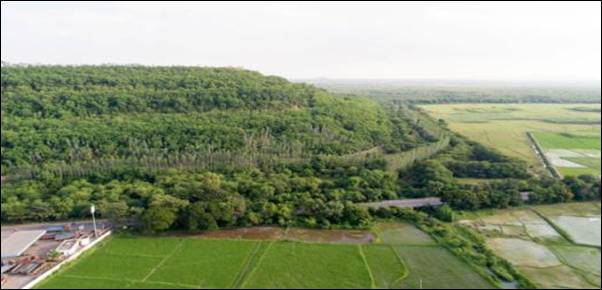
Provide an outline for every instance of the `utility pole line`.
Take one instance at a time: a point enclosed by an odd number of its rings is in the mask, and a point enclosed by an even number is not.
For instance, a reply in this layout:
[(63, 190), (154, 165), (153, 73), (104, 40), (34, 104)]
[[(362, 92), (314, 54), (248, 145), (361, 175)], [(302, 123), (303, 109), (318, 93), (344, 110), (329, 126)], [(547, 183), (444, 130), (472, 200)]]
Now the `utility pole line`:
[(91, 212), (93, 220), (94, 236), (94, 238), (98, 238), (97, 229), (95, 218), (95, 213), (96, 209), (94, 205), (92, 205), (91, 208)]

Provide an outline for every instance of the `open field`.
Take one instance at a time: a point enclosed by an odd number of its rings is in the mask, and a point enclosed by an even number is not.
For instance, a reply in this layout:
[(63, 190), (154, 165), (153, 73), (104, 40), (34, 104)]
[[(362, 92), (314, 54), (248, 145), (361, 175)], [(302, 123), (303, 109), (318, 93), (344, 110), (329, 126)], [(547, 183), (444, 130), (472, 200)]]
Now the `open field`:
[(571, 241), (580, 245), (599, 247), (601, 246), (601, 212), (599, 207), (599, 203), (569, 203), (556, 206), (538, 206), (533, 209), (545, 217), (551, 224), (562, 232)]
[(601, 221), (600, 216), (587, 218), (581, 217), (561, 216), (551, 218), (552, 223), (564, 231), (570, 238), (574, 242), (581, 245), (587, 245), (601, 247)]
[[(75, 284), (84, 289), (88, 285), (94, 287), (99, 283), (124, 288), (133, 287), (151, 287), (155, 286), (198, 289), (209, 288), (284, 288), (297, 288), (303, 286), (313, 288), (335, 288), (339, 285), (343, 285), (347, 288), (362, 288), (371, 287), (371, 279), (359, 250), (359, 246), (345, 245), (311, 244), (284, 242), (250, 241), (160, 238), (156, 239), (115, 237), (101, 246), (91, 255), (79, 261), (65, 271), (47, 281), (41, 288), (65, 288)], [(89, 280), (89, 283), (79, 284), (80, 280)]]
[(434, 240), (429, 236), (412, 225), (400, 223), (384, 223), (378, 225), (377, 230), (380, 242), (383, 244), (392, 245), (419, 246), (435, 246), (436, 244)]
[(197, 235), (200, 238), (221, 239), (250, 240), (266, 240), (289, 241), (320, 243), (351, 244), (370, 244), (374, 239), (374, 234), (368, 231), (352, 230), (319, 230), (292, 228), (287, 229), (274, 227), (255, 227), (251, 228), (244, 228), (228, 230), (220, 230), (203, 232)]
[(511, 211), (505, 210), (493, 211), (488, 215), (479, 218), (471, 223), (472, 226), (490, 237), (499, 237), (514, 238), (526, 240), (536, 239), (537, 240), (558, 241), (564, 239), (561, 235), (557, 233), (555, 229), (533, 211), (525, 209), (520, 209)]
[(409, 276), (402, 281), (401, 288), (404, 289), (490, 289), (492, 286), (483, 278), (477, 274), (467, 265), (458, 259), (446, 250), (439, 247), (417, 246), (396, 246), (395, 249), (408, 266), (409, 270)]
[(542, 132), (537, 132), (532, 134), (540, 145), (551, 164), (559, 170), (560, 174), (565, 176), (570, 175), (591, 174), (600, 176), (600, 132), (594, 133), (575, 134)]
[(364, 247), (363, 250), (365, 254), (367, 262), (371, 270), (376, 287), (380, 289), (397, 289), (403, 279), (407, 277), (408, 273), (408, 270), (403, 261), (397, 254), (392, 246), (388, 245), (379, 246), (375, 245), (374, 246)]
[(560, 266), (561, 262), (557, 258), (554, 253), (544, 246), (533, 242), (520, 239), (495, 238), (488, 240), (488, 246), (505, 259), (517, 266), (537, 268), (544, 268)]
[(541, 288), (600, 288), (600, 206), (599, 202), (591, 203), (572, 203), (553, 205), (538, 206), (528, 209), (492, 210), (464, 215), (465, 220), (460, 222), (476, 229), (488, 237), (487, 244), (497, 255), (507, 260), (518, 268), (520, 272)]
[(297, 289), (306, 287), (313, 288), (335, 289), (339, 287), (349, 289), (371, 288), (373, 282), (370, 274), (359, 250), (359, 246), (322, 245), (316, 244), (274, 243), (269, 250), (251, 273), (247, 282), (243, 284), (244, 288), (255, 289), (259, 288), (280, 289)]
[(538, 212), (546, 216), (559, 216), (566, 215), (570, 216), (587, 217), (592, 217), (599, 216), (601, 211), (600, 206), (600, 202), (587, 202), (583, 203), (567, 203), (551, 205), (542, 205), (535, 207)]
[(558, 169), (562, 175), (570, 175), (587, 174), (600, 175), (600, 132), (595, 133), (573, 134), (565, 133), (535, 132), (533, 135), (554, 167)]
[[(585, 155), (579, 157), (590, 159), (596, 159), (600, 164), (600, 128), (601, 118), (599, 104), (580, 105), (572, 104), (447, 104), (445, 105), (426, 105), (421, 107), (427, 112), (436, 118), (445, 120), (449, 125), (450, 129), (484, 145), (497, 149), (503, 153), (527, 161), (534, 170), (543, 171), (543, 165), (535, 153), (527, 134), (529, 131), (541, 136), (542, 147), (552, 149), (586, 149), (592, 151), (597, 151), (597, 158)], [(561, 169), (562, 174), (569, 175), (587, 173), (600, 174), (600, 170), (590, 166), (593, 161), (581, 161), (586, 168), (573, 168)], [(571, 136), (571, 138), (562, 138), (557, 136)]]
[(399, 257), (404, 263), (408, 269), (407, 277), (400, 281), (398, 288), (407, 289), (426, 289), (430, 288), (441, 289), (474, 289), (491, 288), (491, 285), (483, 278), (474, 272), (468, 265), (461, 261), (446, 250), (438, 246), (428, 235), (412, 226), (407, 224), (391, 223), (386, 223), (378, 225), (377, 230), (380, 242), (391, 246)]
[[(412, 226), (401, 224), (381, 224), (375, 234), (379, 236), (378, 243), (349, 244), (342, 232), (334, 234), (342, 237), (341, 243), (325, 242), (316, 243), (271, 240), (274, 231), (263, 228), (258, 230), (269, 239), (246, 240), (237, 238), (242, 234), (257, 238), (250, 230), (226, 233), (236, 238), (178, 237), (151, 238), (120, 236), (111, 238), (86, 255), (40, 285), (40, 289), (88, 289), (105, 288), (148, 289), (171, 288), (177, 289), (230, 288), (293, 288), (328, 289), (341, 288), (416, 289), (422, 287), (453, 288), (491, 288), (490, 284), (463, 262), (446, 250), (440, 247), (428, 236)], [(293, 236), (308, 237), (307, 233), (303, 234), (297, 233)]]
[[(592, 131), (590, 136), (587, 132), (580, 134), (558, 133), (544, 132), (535, 133), (535, 134), (538, 141), (542, 147), (551, 149), (556, 148), (562, 148), (582, 150), (600, 150), (600, 144), (601, 142), (599, 136), (594, 136)], [(592, 153), (599, 157), (599, 152), (598, 154)]]
[(570, 266), (581, 270), (587, 272), (591, 273), (600, 277), (601, 273), (601, 252), (593, 248), (587, 247), (558, 246), (553, 246), (552, 249), (557, 255), (561, 260)]
[(576, 275), (574, 270), (567, 266), (554, 267), (541, 269), (525, 267), (519, 267), (519, 271), (525, 275), (541, 289), (599, 289), (599, 286), (592, 285), (593, 283), (588, 281), (581, 275)]

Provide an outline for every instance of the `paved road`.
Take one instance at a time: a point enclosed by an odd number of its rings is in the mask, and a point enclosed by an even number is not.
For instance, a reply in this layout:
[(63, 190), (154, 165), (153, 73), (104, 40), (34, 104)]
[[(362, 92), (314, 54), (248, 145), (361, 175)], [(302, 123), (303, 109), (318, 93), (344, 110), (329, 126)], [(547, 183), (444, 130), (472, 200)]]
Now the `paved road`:
[[(62, 222), (42, 223), (32, 224), (10, 225), (2, 225), (1, 230), (3, 238), (7, 234), (17, 231), (40, 230), (45, 230), (53, 226), (60, 226), (68, 224), (70, 225), (75, 224), (78, 226), (83, 225), (87, 231), (94, 228), (91, 220), (81, 220), (79, 221), (68, 221)], [(108, 220), (97, 220), (97, 225), (100, 230), (103, 225), (109, 225)]]
[[(429, 198), (410, 199), (394, 200), (384, 201), (380, 202), (366, 203), (360, 204), (370, 208), (386, 208), (390, 207), (407, 208), (417, 208), (435, 206), (440, 206), (445, 203), (439, 198), (431, 197)], [(530, 198), (531, 192), (521, 192), (520, 194), (523, 202), (527, 202)]]
[(361, 204), (370, 208), (385, 208), (389, 207), (408, 208), (418, 208), (430, 206), (439, 206), (444, 204), (440, 198), (422, 198), (418, 199), (412, 199), (394, 200)]

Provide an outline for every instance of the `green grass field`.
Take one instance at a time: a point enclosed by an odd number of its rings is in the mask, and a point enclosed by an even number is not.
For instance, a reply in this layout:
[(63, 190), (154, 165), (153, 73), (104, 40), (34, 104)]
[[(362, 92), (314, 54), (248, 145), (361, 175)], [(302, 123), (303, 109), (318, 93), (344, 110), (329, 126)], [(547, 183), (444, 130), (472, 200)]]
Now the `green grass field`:
[(257, 266), (250, 274), (249, 279), (243, 284), (243, 288), (255, 289), (259, 288), (278, 289), (320, 288), (325, 289), (335, 289), (339, 288), (352, 289), (363, 289), (372, 287), (372, 280), (366, 264), (363, 259), (358, 246), (351, 246), (316, 244), (306, 244), (278, 242), (272, 244), (268, 252), (262, 257)]
[[(583, 149), (600, 150), (600, 128), (601, 116), (599, 112), (587, 112), (574, 110), (578, 108), (600, 109), (600, 105), (550, 104), (447, 104), (443, 105), (426, 105), (422, 107), (426, 112), (438, 119), (444, 119), (452, 130), (471, 139), (498, 150), (507, 155), (523, 159), (528, 162), (533, 169), (543, 172), (543, 166), (533, 149), (527, 133), (532, 132), (546, 136), (541, 142), (545, 145), (559, 143), (560, 148), (551, 149), (563, 149), (565, 145), (569, 144)], [(566, 175), (589, 173), (597, 173), (588, 168), (571, 168), (560, 172)], [(557, 136), (572, 136), (571, 141)]]
[[(557, 168), (563, 176), (586, 174), (600, 175), (601, 171), (600, 146), (601, 148), (600, 132), (593, 133), (570, 134), (566, 133), (534, 132), (534, 136), (552, 163), (559, 158), (560, 165), (557, 165)], [(574, 165), (562, 165), (566, 161)]]
[(542, 132), (533, 133), (541, 146), (548, 149), (572, 149), (595, 150), (600, 150), (601, 142), (599, 133), (590, 135), (562, 133)]
[(377, 230), (379, 239), (382, 244), (391, 245), (421, 246), (432, 246), (436, 245), (435, 241), (429, 236), (412, 225), (403, 223), (384, 223), (378, 225)]
[(365, 254), (366, 260), (371, 270), (376, 288), (383, 289), (395, 289), (399, 288), (401, 281), (408, 275), (408, 271), (402, 259), (397, 254), (392, 246), (388, 245), (384, 245), (380, 246), (376, 245), (362, 247)]
[(427, 235), (407, 224), (384, 224), (379, 227), (380, 243), (359, 245), (323, 243), (308, 243), (262, 240), (255, 241), (241, 240), (185, 238), (155, 238), (116, 236), (109, 239), (41, 284), (39, 289), (165, 289), (245, 288), (290, 289), (304, 288), (315, 289), (396, 289), (402, 288), (419, 289), (421, 279), (424, 287), (436, 287), (444, 289), (461, 288), (491, 288), (490, 284), (463, 262), (446, 250), (440, 247)]
[(476, 289), (491, 288), (491, 285), (483, 278), (477, 274), (466, 264), (446, 250), (438, 246), (435, 241), (423, 232), (408, 224), (392, 223), (385, 223), (378, 226), (377, 230), (380, 242), (393, 248), (395, 253), (408, 269), (407, 275), (403, 280), (399, 281), (396, 288), (407, 289), (427, 289), (431, 288), (440, 289)]

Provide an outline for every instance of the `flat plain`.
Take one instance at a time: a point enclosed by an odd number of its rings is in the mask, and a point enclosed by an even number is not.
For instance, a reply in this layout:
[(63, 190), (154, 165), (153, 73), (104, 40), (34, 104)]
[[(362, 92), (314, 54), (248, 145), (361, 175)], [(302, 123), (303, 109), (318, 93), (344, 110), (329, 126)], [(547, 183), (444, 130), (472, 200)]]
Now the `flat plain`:
[[(375, 232), (379, 240), (350, 244), (347, 236), (342, 235), (339, 244), (335, 241), (323, 242), (323, 237), (318, 237), (318, 242), (307, 242), (311, 236), (306, 233), (301, 241), (290, 241), (278, 239), (208, 238), (204, 236), (188, 237), (160, 237), (154, 238), (116, 235), (51, 277), (40, 285), (39, 289), (87, 289), (110, 288), (141, 289), (203, 289), (207, 288), (228, 289), (296, 289), (300, 288), (319, 289), (388, 289), (434, 287), (445, 289), (466, 288), (488, 289), (492, 286), (468, 265), (437, 244), (427, 235), (407, 223), (380, 224)], [(258, 229), (264, 235), (267, 229)], [(247, 235), (253, 236), (248, 229)]]
[(435, 118), (445, 120), (448, 124), (450, 129), (470, 139), (496, 149), (507, 155), (525, 160), (534, 170), (543, 171), (543, 164), (535, 152), (534, 147), (527, 134), (532, 132), (546, 150), (566, 149), (578, 152), (576, 163), (583, 166), (576, 167), (558, 168), (563, 175), (577, 175), (585, 173), (600, 174), (600, 131), (601, 117), (599, 104), (445, 104), (443, 105), (425, 105), (420, 107)]

